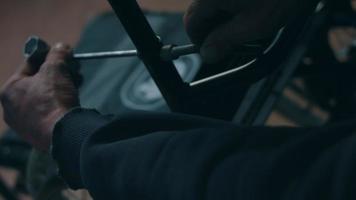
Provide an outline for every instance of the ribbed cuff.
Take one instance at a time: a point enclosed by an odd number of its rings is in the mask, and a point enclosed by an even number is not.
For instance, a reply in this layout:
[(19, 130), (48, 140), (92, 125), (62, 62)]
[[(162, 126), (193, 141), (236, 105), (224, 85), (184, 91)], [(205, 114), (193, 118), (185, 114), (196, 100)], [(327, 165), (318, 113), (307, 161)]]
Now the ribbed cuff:
[(51, 152), (53, 157), (57, 162), (59, 167), (59, 174), (65, 179), (69, 186), (73, 189), (78, 189), (83, 187), (81, 179), (80, 170), (80, 153), (82, 144), (87, 137), (106, 124), (110, 121), (110, 118), (104, 116), (99, 113), (95, 110), (92, 110), (80, 108), (75, 108), (63, 116), (56, 124), (53, 131), (52, 146)]

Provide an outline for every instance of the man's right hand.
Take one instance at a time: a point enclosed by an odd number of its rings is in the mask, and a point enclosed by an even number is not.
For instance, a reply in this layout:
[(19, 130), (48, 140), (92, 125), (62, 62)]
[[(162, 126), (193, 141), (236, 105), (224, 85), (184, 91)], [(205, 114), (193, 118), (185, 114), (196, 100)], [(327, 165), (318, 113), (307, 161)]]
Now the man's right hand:
[(74, 84), (72, 75), (69, 70), (69, 63), (72, 63), (72, 50), (68, 45), (58, 44), (49, 51), (44, 63), (40, 66), (34, 66), (27, 61), (23, 63), (20, 69), (12, 75), (2, 88), (0, 94), (0, 101), (3, 107), (4, 113), (4, 119), (8, 125), (27, 141), (36, 148), (44, 151), (48, 151), (52, 137), (52, 130), (56, 122), (66, 113), (71, 109), (80, 105), (79, 102), (78, 91)]
[(273, 36), (281, 28), (293, 17), (299, 12), (301, 2), (297, 0), (194, 0), (190, 7), (186, 13), (184, 19), (186, 29), (193, 43), (201, 45), (201, 54), (205, 62), (210, 63), (215, 63), (231, 56), (236, 48), (245, 43)]

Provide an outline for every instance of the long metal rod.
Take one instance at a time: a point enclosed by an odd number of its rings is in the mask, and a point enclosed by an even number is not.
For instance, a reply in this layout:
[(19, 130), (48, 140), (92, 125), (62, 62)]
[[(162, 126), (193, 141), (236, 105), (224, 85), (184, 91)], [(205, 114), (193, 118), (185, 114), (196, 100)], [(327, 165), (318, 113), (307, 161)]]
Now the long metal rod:
[[(76, 59), (81, 60), (108, 58), (132, 57), (139, 56), (138, 51), (136, 50), (126, 50), (122, 51), (114, 51), (102, 52), (82, 53), (76, 53), (72, 56)], [(198, 48), (194, 45), (192, 44), (188, 44), (190, 45), (174, 46), (170, 47), (172, 48), (163, 48), (161, 51), (161, 58), (168, 61), (173, 60), (181, 56), (196, 53), (198, 52)]]
[[(180, 57), (181, 56), (190, 54), (197, 53), (199, 50), (197, 46), (193, 44), (189, 44), (187, 45), (183, 45), (179, 46), (173, 45), (166, 45), (162, 47), (158, 53), (161, 59), (165, 61), (171, 61)], [(37, 59), (43, 57), (43, 55), (47, 54), (50, 49), (50, 47), (45, 41), (41, 39), (37, 36), (31, 36), (27, 41), (24, 47), (24, 56), (27, 58)], [(119, 51), (111, 51), (101, 52), (79, 53), (75, 53), (73, 56), (74, 58), (79, 60), (90, 59), (114, 58), (125, 57), (129, 57), (140, 56), (137, 50), (123, 50)]]
[(125, 51), (116, 51), (102, 52), (84, 53), (77, 53), (73, 55), (74, 58), (80, 60), (96, 59), (105, 58), (110, 58), (129, 57), (133, 57), (138, 55), (137, 51), (135, 50), (129, 50)]

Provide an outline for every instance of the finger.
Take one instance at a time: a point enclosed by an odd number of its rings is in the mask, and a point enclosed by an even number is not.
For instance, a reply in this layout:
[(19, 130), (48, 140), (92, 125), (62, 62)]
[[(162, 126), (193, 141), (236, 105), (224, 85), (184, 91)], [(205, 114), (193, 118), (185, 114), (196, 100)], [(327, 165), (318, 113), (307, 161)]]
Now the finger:
[(59, 43), (60, 44), (55, 45), (50, 51), (45, 62), (41, 68), (40, 72), (45, 76), (55, 79), (65, 78), (67, 81), (71, 81), (78, 88), (81, 84), (83, 79), (78, 70), (79, 66), (79, 62), (73, 58), (72, 53), (72, 48), (68, 45), (63, 44)]
[[(200, 45), (213, 30), (227, 23), (243, 12), (250, 12), (250, 17), (245, 19), (248, 22), (257, 18), (265, 17), (271, 21), (282, 21), (286, 19), (286, 17), (280, 15), (286, 14), (285, 10), (292, 10), (290, 9), (296, 6), (292, 3), (281, 1), (271, 0), (201, 0), (194, 0), (184, 16), (184, 22), (186, 30), (193, 43)], [(282, 20), (278, 18), (273, 18), (273, 15), (282, 18)], [(287, 14), (292, 15), (293, 11), (292, 11)]]
[(184, 22), (186, 30), (189, 36), (193, 43), (200, 45), (212, 30), (221, 25), (226, 23), (234, 18), (240, 11), (248, 9), (253, 4), (254, 0), (199, 0), (195, 0), (190, 6), (184, 16)]
[(77, 88), (79, 88), (81, 85), (83, 81), (83, 77), (80, 73), (79, 71), (80, 67), (80, 63), (76, 60), (75, 59), (71, 59), (70, 62), (66, 63), (68, 64), (67, 71), (69, 71), (71, 79), (76, 87)]
[(202, 42), (209, 32), (213, 27), (213, 23), (211, 22), (215, 19), (218, 12), (218, 7), (217, 1), (211, 0), (194, 0), (186, 12), (184, 16), (184, 22), (186, 30), (192, 41), (197, 44), (201, 44)]
[(50, 71), (56, 68), (65, 66), (72, 58), (72, 48), (68, 45), (62, 43), (58, 43), (52, 47), (49, 52), (44, 63), (41, 67), (40, 71), (44, 71), (45, 72)]
[(21, 65), (19, 70), (18, 71), (19, 75), (20, 75), (24, 77), (28, 76), (32, 76), (37, 73), (40, 67), (40, 66), (35, 65), (33, 64), (27, 60), (25, 60)]
[(61, 60), (65, 61), (71, 58), (72, 53), (72, 49), (69, 45), (61, 43), (57, 43), (51, 48), (46, 58), (45, 62), (49, 62)]

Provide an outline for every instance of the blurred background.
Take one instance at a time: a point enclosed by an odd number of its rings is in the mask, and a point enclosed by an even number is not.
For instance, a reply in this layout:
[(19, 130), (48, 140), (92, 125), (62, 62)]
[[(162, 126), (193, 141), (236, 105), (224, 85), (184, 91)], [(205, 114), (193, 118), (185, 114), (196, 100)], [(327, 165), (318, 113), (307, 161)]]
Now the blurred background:
[[(236, 99), (241, 98), (241, 106), (234, 117), (234, 122), (250, 125), (287, 126), (318, 126), (354, 117), (356, 104), (355, 85), (356, 35), (355, 0), (341, 0), (326, 11), (317, 11), (308, 39), (299, 41), (301, 47), (290, 53), (291, 58), (279, 72), (250, 87), (246, 95), (237, 94)], [(70, 44), (79, 52), (103, 51), (121, 49), (132, 49), (133, 46), (105, 0), (0, 0), (0, 84), (1, 86), (24, 60), (22, 52), (24, 43), (30, 35), (38, 35), (50, 44), (60, 41)], [(87, 62), (83, 62), (80, 71), (85, 78), (80, 90), (81, 103), (85, 107), (95, 108), (104, 113), (125, 113), (136, 109), (168, 111), (157, 88), (142, 64), (136, 59), (123, 59)], [(14, 200), (32, 199), (36, 200), (55, 199), (91, 199), (85, 191), (75, 192), (68, 190), (63, 182), (55, 176), (55, 165), (49, 157), (33, 150), (19, 139), (5, 124), (0, 117), (0, 134), (5, 135), (0, 141), (0, 179), (0, 198)], [(154, 29), (165, 42), (178, 44), (189, 43), (181, 22), (182, 14), (189, 4), (191, 0), (140, 0), (139, 2)], [(184, 80), (191, 81), (202, 65), (201, 60), (196, 56), (186, 56), (175, 63)], [(123, 66), (117, 69), (117, 65)]]

